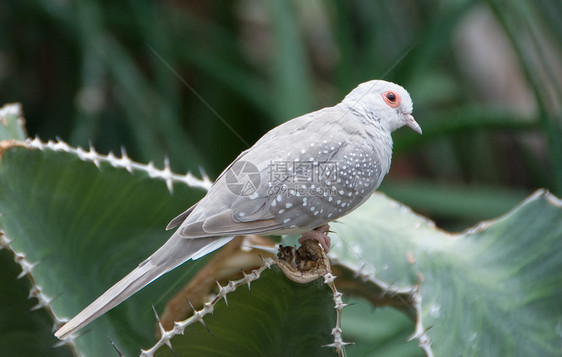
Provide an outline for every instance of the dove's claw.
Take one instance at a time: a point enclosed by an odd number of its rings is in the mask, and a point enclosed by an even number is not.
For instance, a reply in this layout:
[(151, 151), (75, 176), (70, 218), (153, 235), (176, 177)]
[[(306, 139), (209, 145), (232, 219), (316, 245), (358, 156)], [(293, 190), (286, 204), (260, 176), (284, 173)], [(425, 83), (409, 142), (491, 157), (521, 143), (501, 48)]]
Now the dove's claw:
[(301, 245), (305, 240), (317, 240), (327, 254), (329, 251), (331, 244), (330, 238), (328, 234), (330, 228), (328, 224), (323, 225), (313, 230), (302, 234), (298, 241)]

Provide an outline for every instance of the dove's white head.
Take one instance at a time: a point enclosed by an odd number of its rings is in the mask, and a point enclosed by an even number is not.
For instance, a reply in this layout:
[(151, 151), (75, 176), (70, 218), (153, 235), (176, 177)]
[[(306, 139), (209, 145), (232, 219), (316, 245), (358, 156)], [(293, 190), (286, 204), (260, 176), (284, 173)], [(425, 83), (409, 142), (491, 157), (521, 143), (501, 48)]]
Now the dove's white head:
[(382, 126), (391, 132), (405, 125), (409, 127), (421, 135), (422, 131), (421, 128), (412, 115), (413, 107), (413, 102), (408, 92), (402, 87), (394, 83), (381, 80), (372, 80), (361, 84), (354, 89), (346, 96), (342, 102), (353, 110), (359, 112), (371, 120), (377, 121)]

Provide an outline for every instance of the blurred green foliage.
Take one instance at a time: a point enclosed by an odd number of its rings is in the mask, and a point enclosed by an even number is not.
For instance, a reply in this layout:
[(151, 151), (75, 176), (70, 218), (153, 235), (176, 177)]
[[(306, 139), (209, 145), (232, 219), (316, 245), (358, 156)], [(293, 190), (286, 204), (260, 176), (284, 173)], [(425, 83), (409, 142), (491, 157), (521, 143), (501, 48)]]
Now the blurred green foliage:
[[(43, 140), (60, 137), (75, 146), (94, 145), (100, 152), (120, 152), (123, 146), (135, 161), (160, 163), (169, 156), (173, 171), (205, 169), (213, 178), (239, 153), (280, 122), (321, 107), (334, 104), (358, 83), (378, 77), (403, 84), (415, 100), (414, 114), (425, 131), (421, 137), (404, 129), (397, 133), (393, 168), (382, 189), (443, 225), (461, 228), (477, 219), (490, 218), (504, 212), (536, 187), (544, 187), (562, 195), (562, 92), (560, 64), (562, 60), (562, 3), (557, 0), (460, 0), (450, 1), (290, 0), (132, 1), (5, 0), (0, 3), (0, 102), (22, 102), (30, 136), (39, 135)], [(457, 208), (443, 210), (443, 200)], [(473, 194), (484, 200), (465, 200)]]

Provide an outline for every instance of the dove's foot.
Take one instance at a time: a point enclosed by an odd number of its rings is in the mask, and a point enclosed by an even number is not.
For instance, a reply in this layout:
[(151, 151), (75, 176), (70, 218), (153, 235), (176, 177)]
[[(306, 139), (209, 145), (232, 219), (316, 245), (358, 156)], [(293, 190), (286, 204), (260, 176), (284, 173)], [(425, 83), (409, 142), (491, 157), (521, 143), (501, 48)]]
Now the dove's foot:
[(311, 231), (302, 234), (298, 241), (301, 245), (305, 240), (317, 240), (327, 254), (329, 251), (331, 243), (330, 238), (328, 235), (329, 229), (330, 228), (328, 224), (325, 224), (319, 227), (318, 227)]

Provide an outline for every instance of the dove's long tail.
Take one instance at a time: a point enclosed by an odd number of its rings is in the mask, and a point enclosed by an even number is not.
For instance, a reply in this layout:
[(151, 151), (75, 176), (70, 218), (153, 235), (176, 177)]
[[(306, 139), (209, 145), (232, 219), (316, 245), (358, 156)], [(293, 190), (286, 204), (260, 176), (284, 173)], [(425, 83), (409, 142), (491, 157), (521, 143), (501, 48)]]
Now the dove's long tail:
[(55, 335), (60, 339), (64, 339), (74, 332), (82, 328), (97, 318), (113, 308), (162, 275), (190, 259), (197, 259), (219, 248), (230, 241), (233, 237), (218, 237), (189, 239), (181, 238), (175, 233), (162, 247), (121, 280), (114, 285), (57, 331)]

